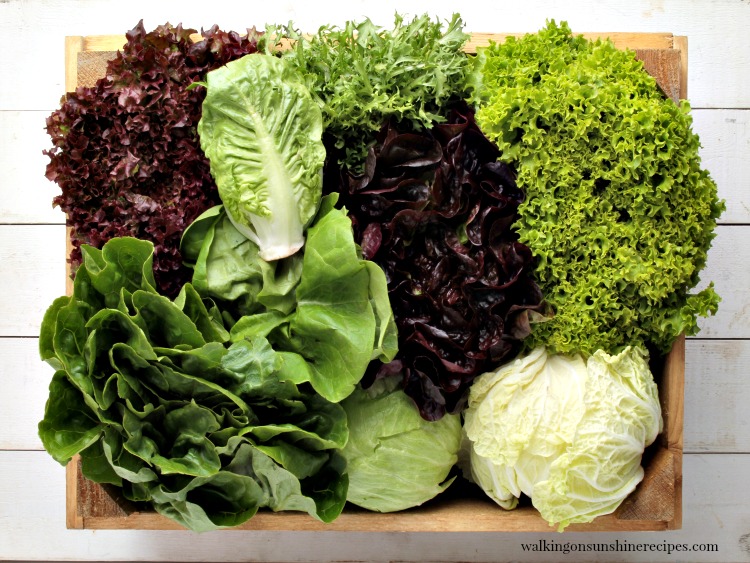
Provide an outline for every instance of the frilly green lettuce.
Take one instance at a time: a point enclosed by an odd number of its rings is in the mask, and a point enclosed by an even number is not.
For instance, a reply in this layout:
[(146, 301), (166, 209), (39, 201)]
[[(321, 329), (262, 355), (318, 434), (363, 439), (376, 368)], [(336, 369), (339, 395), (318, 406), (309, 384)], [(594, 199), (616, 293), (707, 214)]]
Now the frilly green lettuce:
[(641, 460), (645, 447), (653, 443), (663, 426), (657, 388), (649, 369), (647, 351), (630, 346), (614, 357), (598, 350), (586, 362), (580, 355), (568, 356), (550, 354), (541, 346), (494, 372), (483, 374), (473, 384), (465, 413), (464, 430), (469, 450), (468, 463), (464, 463), (464, 472), (501, 506), (507, 509), (515, 508), (522, 494), (528, 496), (543, 518), (561, 530), (569, 524), (590, 522), (597, 516), (613, 512), (643, 478)]
[(572, 34), (568, 26), (551, 23), (542, 31), (479, 50), (470, 79), (477, 123), (502, 152), (501, 159), (518, 170), (517, 184), (527, 192), (516, 225), (521, 241), (530, 247), (538, 263), (536, 273), (543, 293), (556, 312), (554, 319), (535, 325), (527, 349), (541, 344), (556, 352), (592, 354), (597, 348), (614, 352), (627, 345), (652, 345), (665, 353), (679, 334), (698, 332), (697, 317), (716, 313), (719, 298), (711, 285), (693, 294), (725, 202), (718, 200), (716, 186), (699, 160), (699, 138), (693, 131), (689, 103), (668, 100), (631, 51), (618, 50), (608, 41), (593, 42)]
[(267, 29), (266, 35), (275, 34), (292, 37), (294, 48), (282, 51), (281, 56), (303, 76), (309, 90), (315, 94), (323, 115), (324, 128), (342, 152), (341, 158), (350, 170), (360, 173), (376, 135), (386, 121), (393, 119), (419, 131), (432, 127), (434, 123), (444, 122), (447, 105), (464, 95), (464, 81), (468, 66), (468, 57), (463, 48), (470, 36), (463, 29), (464, 22), (457, 13), (444, 22), (425, 14), (407, 20), (396, 12), (392, 28), (383, 28), (367, 18), (357, 21), (347, 21), (343, 26), (329, 25), (321, 26), (316, 33), (304, 37), (289, 26)]

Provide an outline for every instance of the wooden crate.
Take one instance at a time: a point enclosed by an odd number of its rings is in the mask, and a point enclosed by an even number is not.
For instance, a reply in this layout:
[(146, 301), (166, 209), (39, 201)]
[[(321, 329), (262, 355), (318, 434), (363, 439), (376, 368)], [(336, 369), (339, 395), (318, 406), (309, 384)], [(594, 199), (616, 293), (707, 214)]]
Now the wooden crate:
[[(436, 532), (547, 532), (555, 530), (529, 504), (508, 512), (499, 507), (475, 487), (454, 485), (445, 493), (420, 507), (396, 513), (380, 514), (348, 506), (338, 519), (327, 525), (304, 513), (261, 511), (239, 528), (244, 530), (309, 531)], [(682, 517), (682, 466), (685, 339), (680, 337), (667, 357), (654, 361), (653, 372), (659, 388), (664, 420), (664, 431), (644, 456), (645, 478), (613, 514), (598, 517), (590, 524), (571, 524), (566, 531), (656, 531), (680, 529)], [(85, 529), (183, 529), (179, 524), (154, 512), (140, 511), (119, 495), (116, 489), (91, 482), (83, 477), (77, 456), (66, 467), (66, 519), (68, 528)], [(666, 33), (583, 33), (588, 38), (608, 37), (620, 48), (632, 48), (667, 95), (676, 100), (687, 98), (687, 38)], [(126, 42), (123, 36), (66, 37), (66, 90), (70, 92), (79, 86), (92, 86), (105, 72), (107, 63)], [(491, 41), (502, 41), (508, 34), (472, 34), (466, 50), (472, 52)], [(72, 293), (72, 285), (68, 279), (68, 293)]]

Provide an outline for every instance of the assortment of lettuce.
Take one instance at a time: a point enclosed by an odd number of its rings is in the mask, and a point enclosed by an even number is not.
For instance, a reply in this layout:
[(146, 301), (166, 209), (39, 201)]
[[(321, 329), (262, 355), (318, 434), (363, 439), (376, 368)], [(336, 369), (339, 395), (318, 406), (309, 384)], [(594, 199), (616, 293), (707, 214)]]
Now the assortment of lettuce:
[(462, 475), (507, 510), (527, 500), (557, 529), (613, 512), (642, 479), (641, 455), (662, 430), (661, 410), (649, 358), (667, 352), (678, 335), (696, 333), (696, 317), (715, 313), (719, 299), (711, 287), (694, 294), (723, 204), (700, 161), (687, 103), (668, 100), (630, 52), (573, 36), (566, 24), (465, 54), (466, 34), (458, 14), (444, 23), (421, 15), (406, 23), (398, 14), (390, 31), (365, 20), (303, 36), (289, 24), (241, 36), (212, 28), (193, 44), (190, 30), (167, 25), (147, 34), (140, 23), (96, 86), (71, 93), (47, 122), (53, 142), (47, 174), (63, 191), (55, 201), (68, 215), (73, 243), (74, 294), (53, 301), (40, 328), (39, 355), (55, 369), (39, 434), (46, 450), (63, 465), (79, 454), (85, 477), (120, 488), (125, 499), (153, 509), (196, 531), (237, 526), (261, 509), (303, 511), (324, 522), (335, 520), (347, 502), (377, 512), (404, 510), (431, 501)]

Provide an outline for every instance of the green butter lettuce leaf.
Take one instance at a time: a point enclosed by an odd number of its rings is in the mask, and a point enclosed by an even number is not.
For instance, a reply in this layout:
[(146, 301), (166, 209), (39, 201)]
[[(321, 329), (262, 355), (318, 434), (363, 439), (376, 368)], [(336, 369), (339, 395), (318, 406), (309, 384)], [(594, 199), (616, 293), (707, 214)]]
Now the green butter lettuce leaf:
[(60, 310), (70, 304), (72, 298), (67, 296), (62, 296), (55, 299), (45, 312), (40, 329), (39, 340), (39, 353), (42, 360), (48, 363), (55, 369), (63, 369), (62, 363), (57, 359), (54, 344), (56, 325), (55, 321)]
[(328, 464), (312, 477), (302, 481), (305, 492), (314, 500), (315, 504), (317, 517), (326, 524), (335, 520), (342, 512), (347, 500), (347, 492), (349, 484), (349, 476), (346, 470), (346, 463), (339, 451), (333, 451)]
[(179, 346), (186, 346), (190, 348), (199, 348), (206, 344), (202, 334), (190, 317), (171, 300), (156, 293), (141, 291), (135, 291), (132, 296), (132, 305), (137, 314), (131, 317), (134, 323), (143, 330), (153, 347), (175, 348)]
[[(56, 368), (39, 434), (45, 449), (62, 465), (79, 453), (85, 477), (119, 487), (125, 499), (154, 509), (193, 530), (200, 531), (239, 525), (260, 509), (301, 510), (325, 522), (336, 518), (345, 504), (348, 479), (339, 452), (349, 437), (344, 408), (316, 394), (309, 384), (313, 371), (306, 360), (296, 352), (276, 350), (269, 339), (279, 327), (280, 320), (261, 319), (256, 328), (244, 320), (232, 334), (219, 298), (204, 297), (188, 283), (173, 301), (155, 292), (147, 273), (153, 252), (152, 243), (133, 239), (113, 239), (100, 251), (84, 249), (84, 261), (75, 278), (73, 296), (56, 299), (47, 310), (40, 331), (40, 357)], [(288, 323), (289, 315), (272, 308), (260, 316), (277, 317)], [(375, 337), (364, 354), (371, 356)]]
[(230, 341), (237, 342), (264, 337), (281, 357), (280, 378), (298, 384), (309, 382), (318, 393), (328, 400), (338, 402), (349, 395), (362, 377), (371, 361), (390, 362), (394, 357), (398, 348), (397, 331), (384, 272), (373, 262), (365, 260), (354, 241), (351, 222), (344, 209), (336, 209), (337, 195), (331, 194), (321, 199), (318, 213), (306, 231), (306, 243), (302, 252), (281, 260), (266, 262), (259, 254), (257, 244), (241, 235), (222, 209), (199, 218), (184, 234), (183, 243), (195, 272), (203, 281), (194, 287), (204, 298), (209, 297), (231, 314)]
[(66, 464), (74, 455), (89, 447), (98, 440), (102, 432), (103, 428), (96, 416), (91, 413), (82, 396), (80, 390), (70, 383), (64, 371), (58, 371), (54, 375), (50, 384), (49, 397), (45, 409), (44, 419), (38, 425), (39, 436), (46, 451), (57, 461), (62, 464)]
[(130, 452), (124, 446), (120, 432), (113, 425), (106, 428), (101, 441), (102, 450), (114, 473), (122, 479), (132, 484), (147, 484), (156, 482), (158, 478), (156, 472), (150, 467), (146, 461)]
[(256, 446), (256, 449), (262, 452), (279, 465), (292, 473), (299, 479), (303, 479), (309, 477), (318, 473), (329, 460), (329, 456), (323, 452), (310, 451), (296, 446), (288, 442), (282, 441), (276, 443), (270, 442), (263, 445)]
[(155, 292), (155, 283), (153, 275), (153, 248), (139, 243), (137, 239), (130, 237), (120, 237), (112, 240), (112, 244), (108, 244), (100, 250), (87, 245), (82, 245), (81, 249), (86, 266), (86, 280), (91, 286), (87, 291), (95, 290), (104, 300), (107, 307), (115, 309), (121, 298), (122, 289), (132, 292), (139, 289)]
[(295, 305), (293, 290), (300, 278), (302, 261), (298, 254), (287, 258), (269, 262), (260, 257), (258, 245), (241, 233), (228, 217), (224, 206), (216, 206), (202, 215), (188, 227), (183, 235), (181, 248), (194, 272), (191, 285), (203, 296), (221, 300), (223, 309), (235, 317), (254, 314), (270, 309), (284, 313), (290, 313)]
[(325, 522), (330, 522), (340, 514), (345, 503), (345, 485), (342, 492), (341, 484), (346, 484), (346, 477), (342, 472), (344, 466), (336, 459), (331, 460), (315, 474), (325, 477), (326, 488), (318, 489), (320, 482), (312, 478), (308, 480), (299, 479), (257, 448), (252, 448), (243, 443), (238, 450), (232, 465), (237, 473), (246, 472), (255, 476), (256, 481), (261, 485), (264, 495), (263, 505), (274, 511), (292, 510), (305, 512)]
[(103, 450), (102, 441), (98, 440), (89, 447), (80, 452), (81, 470), (84, 477), (96, 483), (109, 484), (121, 487), (123, 484), (122, 478), (114, 471)]
[(267, 424), (242, 428), (241, 435), (251, 434), (253, 438), (263, 442), (274, 442), (280, 438), (290, 443), (311, 451), (319, 451), (342, 448), (346, 444), (349, 434), (347, 420), (339, 404), (332, 403), (319, 399), (315, 403), (306, 405), (305, 411), (300, 414), (293, 414), (289, 417), (293, 422), (281, 424)]
[[(155, 452), (147, 461), (159, 469), (162, 475), (171, 474), (187, 475), (200, 477), (213, 475), (221, 469), (221, 462), (215, 447), (209, 438), (210, 434), (222, 428), (214, 411), (199, 405), (192, 401), (183, 406), (168, 411), (159, 424), (166, 442), (161, 450), (163, 454)], [(135, 453), (132, 442), (128, 440), (125, 444), (129, 451)]]
[(264, 494), (261, 486), (256, 478), (231, 471), (221, 471), (207, 477), (199, 477), (183, 483), (182, 487), (169, 488), (165, 483), (149, 490), (156, 511), (180, 523), (193, 531), (201, 532), (236, 526), (255, 515), (264, 502)]
[(370, 281), (369, 291), (371, 298), (371, 305), (375, 314), (376, 322), (376, 338), (371, 360), (380, 359), (384, 364), (393, 360), (398, 350), (398, 334), (395, 316), (390, 304), (388, 288), (385, 272), (375, 263), (371, 261), (365, 261)]
[(309, 231), (305, 250), (301, 281), (296, 290), (297, 302), (296, 312), (289, 325), (290, 346), (311, 363), (311, 383), (318, 393), (331, 400), (337, 402), (349, 395), (362, 376), (372, 357), (376, 339), (377, 320), (370, 298), (370, 271), (357, 252), (353, 240), (350, 221), (343, 211), (331, 210), (319, 219)]
[[(236, 379), (227, 383), (233, 391), (243, 396), (256, 396), (260, 398), (264, 395), (269, 395), (277, 397), (289, 395), (282, 391), (283, 384), (274, 376), (281, 362), (281, 360), (265, 338), (258, 337), (253, 339), (244, 339), (232, 344), (222, 358), (221, 363), (225, 373), (236, 375)], [(289, 390), (297, 388), (288, 385)], [(270, 384), (273, 388), (267, 388)]]
[[(75, 300), (70, 299), (66, 302), (57, 300), (53, 305), (52, 310), (56, 323), (52, 340), (53, 365), (58, 365), (69, 374), (70, 381), (74, 384), (84, 393), (89, 394), (93, 393), (93, 388), (88, 379), (88, 366), (85, 356), (85, 347), (88, 334), (86, 316), (87, 308), (78, 304)], [(43, 353), (49, 354), (50, 350), (44, 350)]]
[[(134, 320), (131, 316), (117, 309), (102, 309), (92, 316), (86, 325), (87, 335), (85, 357), (88, 367), (88, 375), (92, 380), (107, 372), (110, 362), (110, 352), (115, 344), (124, 344), (136, 351), (138, 355), (147, 360), (155, 360), (157, 355), (143, 330)], [(61, 319), (57, 319), (58, 326), (62, 326)]]
[(244, 339), (252, 340), (257, 337), (266, 337), (275, 330), (288, 322), (290, 316), (276, 310), (270, 310), (250, 315), (246, 315), (242, 317), (233, 325), (230, 333), (230, 337), (233, 342), (240, 341)]
[(204, 341), (209, 342), (227, 342), (230, 338), (229, 332), (226, 329), (222, 320), (220, 311), (214, 303), (205, 302), (193, 285), (185, 284), (173, 302), (190, 320), (201, 334)]
[(274, 56), (254, 54), (233, 61), (207, 74), (206, 82), (207, 92), (198, 129), (202, 149), (210, 160), (210, 168), (228, 215), (239, 231), (258, 245), (261, 258), (270, 261), (292, 255), (304, 245), (303, 231), (316, 214), (322, 191), (322, 169), (325, 158), (325, 149), (322, 142), (322, 117), (320, 109), (298, 75), (288, 63)]
[(517, 185), (527, 193), (514, 228), (536, 257), (536, 278), (555, 315), (547, 322), (534, 324), (527, 349), (542, 345), (559, 353), (593, 354), (599, 348), (613, 353), (629, 345), (652, 345), (665, 354), (679, 334), (697, 334), (697, 318), (715, 313), (720, 301), (711, 284), (695, 292), (715, 232), (716, 222), (726, 205), (717, 197), (717, 186), (701, 166), (699, 137), (693, 132), (689, 103), (668, 100), (631, 51), (619, 50), (609, 41), (590, 41), (572, 34), (568, 25), (551, 22), (542, 31), (482, 48), (475, 59), (471, 84), (477, 124), (502, 152), (500, 159), (517, 170)]

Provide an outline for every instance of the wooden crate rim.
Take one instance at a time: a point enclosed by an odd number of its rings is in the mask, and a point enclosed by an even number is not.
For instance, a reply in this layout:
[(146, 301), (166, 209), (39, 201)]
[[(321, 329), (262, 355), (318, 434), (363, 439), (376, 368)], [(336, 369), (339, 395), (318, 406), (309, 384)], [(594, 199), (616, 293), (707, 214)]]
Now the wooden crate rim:
[[(676, 36), (668, 32), (650, 32), (644, 33), (622, 32), (574, 32), (574, 36), (581, 35), (588, 39), (611, 39), (616, 46), (623, 48), (628, 48), (635, 45), (642, 49), (650, 48), (655, 49), (670, 49), (675, 47), (674, 41)], [(88, 51), (116, 51), (121, 49), (126, 42), (126, 35), (99, 35), (95, 34), (83, 36), (69, 36), (65, 38), (81, 44), (81, 50)], [(510, 37), (521, 37), (530, 32), (510, 32), (506, 33), (480, 32), (473, 32), (466, 48), (467, 52), (474, 52), (477, 47), (488, 45), (490, 41), (498, 42)], [(194, 41), (199, 41), (203, 36), (199, 33), (193, 33), (190, 38)]]

